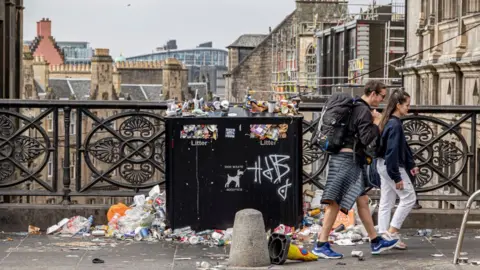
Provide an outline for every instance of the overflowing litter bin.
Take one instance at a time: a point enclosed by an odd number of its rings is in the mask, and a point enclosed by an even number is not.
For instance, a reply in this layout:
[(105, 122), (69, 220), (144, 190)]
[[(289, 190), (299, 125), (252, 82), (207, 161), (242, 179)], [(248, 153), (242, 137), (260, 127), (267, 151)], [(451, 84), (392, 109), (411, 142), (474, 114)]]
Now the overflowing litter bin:
[(167, 215), (173, 229), (189, 226), (196, 230), (229, 228), (233, 226), (235, 213), (241, 209), (252, 208), (262, 211), (267, 228), (273, 228), (279, 224), (296, 225), (302, 220), (302, 124), (303, 116), (279, 116), (271, 114), (253, 114), (240, 108), (231, 108), (229, 116), (217, 117), (166, 117), (166, 171)]

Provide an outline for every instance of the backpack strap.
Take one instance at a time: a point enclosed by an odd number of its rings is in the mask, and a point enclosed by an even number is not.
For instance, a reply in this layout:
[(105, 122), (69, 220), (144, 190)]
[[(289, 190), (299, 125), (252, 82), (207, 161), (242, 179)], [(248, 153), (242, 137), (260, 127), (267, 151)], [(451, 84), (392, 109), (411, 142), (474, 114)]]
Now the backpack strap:
[(327, 106), (327, 102), (326, 102), (323, 107), (322, 110), (321, 115), (320, 115), (317, 129), (316, 133), (314, 137), (316, 137), (321, 130), (321, 128), (323, 124), (323, 119), (326, 112), (328, 108)]

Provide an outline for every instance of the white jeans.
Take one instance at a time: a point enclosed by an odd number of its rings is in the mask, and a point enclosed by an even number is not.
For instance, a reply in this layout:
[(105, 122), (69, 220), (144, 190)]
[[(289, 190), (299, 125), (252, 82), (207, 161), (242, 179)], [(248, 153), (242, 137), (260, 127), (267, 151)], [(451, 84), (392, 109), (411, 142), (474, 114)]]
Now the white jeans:
[[(388, 175), (384, 159), (379, 159), (377, 165), (377, 170), (381, 178), (381, 193), (378, 218), (379, 233), (384, 233), (389, 230), (389, 225), (400, 230), (403, 223), (415, 204), (416, 200), (416, 196), (414, 188), (409, 176), (404, 168), (399, 168), (404, 185), (404, 190), (397, 190), (395, 183)], [(396, 203), (397, 194), (400, 200), (397, 210), (396, 209), (390, 224), (391, 212)]]

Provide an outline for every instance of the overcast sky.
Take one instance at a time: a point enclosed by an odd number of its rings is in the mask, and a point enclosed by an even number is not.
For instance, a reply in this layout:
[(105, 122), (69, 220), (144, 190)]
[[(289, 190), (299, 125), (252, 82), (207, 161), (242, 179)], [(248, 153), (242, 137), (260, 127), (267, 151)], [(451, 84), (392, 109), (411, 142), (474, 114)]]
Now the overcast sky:
[[(215, 48), (225, 48), (239, 36), (246, 33), (267, 33), (269, 26), (274, 27), (295, 8), (295, 0), (24, 0), (25, 9), (24, 14), (24, 39), (31, 40), (36, 36), (36, 22), (44, 18), (50, 18), (52, 22), (52, 34), (57, 41), (87, 41), (95, 48), (109, 48), (113, 57), (117, 56), (122, 52), (126, 56), (149, 53), (155, 48), (164, 44), (168, 39), (176, 39), (179, 48), (195, 48), (198, 44), (212, 40)], [(351, 0), (350, 3), (369, 3), (371, 0)], [(389, 3), (391, 0), (377, 0), (377, 3)]]

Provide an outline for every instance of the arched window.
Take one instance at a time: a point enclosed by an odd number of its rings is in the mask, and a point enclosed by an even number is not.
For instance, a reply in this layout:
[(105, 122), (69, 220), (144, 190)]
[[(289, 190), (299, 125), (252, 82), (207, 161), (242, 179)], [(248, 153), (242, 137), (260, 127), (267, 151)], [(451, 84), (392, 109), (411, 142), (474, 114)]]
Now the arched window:
[(306, 67), (305, 67), (307, 78), (307, 87), (310, 88), (315, 88), (316, 84), (316, 79), (315, 81), (317, 70), (317, 59), (315, 49), (313, 45), (311, 45), (307, 48), (306, 55)]

